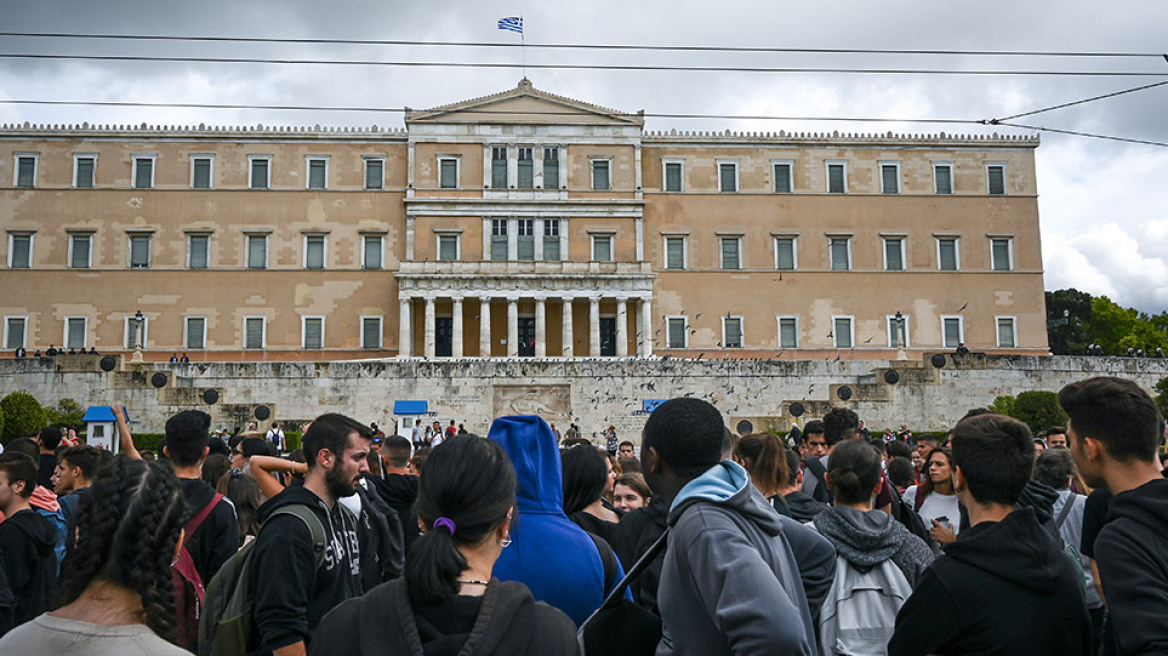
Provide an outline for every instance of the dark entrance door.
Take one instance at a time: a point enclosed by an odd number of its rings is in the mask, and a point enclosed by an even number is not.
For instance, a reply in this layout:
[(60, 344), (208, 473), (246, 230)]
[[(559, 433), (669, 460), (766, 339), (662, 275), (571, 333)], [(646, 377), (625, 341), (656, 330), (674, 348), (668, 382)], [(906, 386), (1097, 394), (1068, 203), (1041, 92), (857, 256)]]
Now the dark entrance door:
[(601, 356), (616, 356), (616, 318), (608, 318), (602, 317), (600, 320), (600, 352)]
[(518, 351), (518, 355), (522, 357), (534, 357), (535, 353), (535, 343), (536, 323), (534, 318), (518, 318), (518, 336), (519, 342)]
[(435, 355), (438, 357), (451, 357), (452, 351), (453, 319), (446, 317), (437, 317), (435, 320)]

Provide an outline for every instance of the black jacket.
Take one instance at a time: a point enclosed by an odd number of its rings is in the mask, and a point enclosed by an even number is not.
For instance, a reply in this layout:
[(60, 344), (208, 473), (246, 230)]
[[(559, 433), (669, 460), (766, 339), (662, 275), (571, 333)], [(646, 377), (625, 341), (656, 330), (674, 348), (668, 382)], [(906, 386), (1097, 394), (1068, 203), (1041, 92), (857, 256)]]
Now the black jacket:
[[(184, 543), (204, 584), (208, 584), (213, 576), (219, 569), (240, 547), (239, 525), (236, 513), (230, 501), (224, 497), (191, 536), (186, 536)], [(214, 496), (215, 491), (207, 482), (200, 479), (180, 479), (180, 486), (191, 517), (202, 511)]]
[(895, 631), (887, 649), (890, 656), (937, 654), (1014, 654), (1064, 656), (1091, 654), (1091, 626), (1082, 592), (1081, 579), (1067, 556), (1038, 521), (1032, 508), (1017, 509), (1000, 522), (984, 522), (960, 532), (958, 537), (930, 567), (898, 614)]
[[(627, 513), (617, 526), (614, 548), (626, 571), (632, 568), (639, 558), (646, 553), (667, 528), (670, 507), (668, 503), (651, 502), (646, 506)], [(664, 556), (664, 551), (648, 567), (641, 576), (632, 583), (631, 590), (634, 600), (640, 605), (657, 613), (657, 592)]]
[[(56, 588), (57, 562), (55, 553), (56, 531), (52, 524), (33, 509), (17, 512), (0, 524), (0, 565), (3, 576), (15, 600), (15, 606), (8, 608), (0, 607), (0, 637), (16, 626), (32, 619), (47, 610)], [(0, 589), (0, 596), (4, 596), (4, 591)]]
[(396, 511), (401, 525), (404, 543), (404, 551), (408, 553), (409, 548), (419, 535), (418, 518), (412, 507), (417, 498), (420, 482), (419, 477), (411, 475), (393, 474), (388, 474), (382, 478), (374, 477), (365, 478), (392, 509)]
[[(309, 651), (310, 655), (424, 654), (428, 656), (476, 656), (577, 655), (574, 625), (566, 615), (542, 602), (536, 602), (527, 587), (518, 582), (493, 579), (481, 601), (478, 613), (466, 632), (460, 627), (454, 636), (435, 631), (436, 624), (416, 614), (410, 600), (405, 579), (399, 579), (379, 586), (362, 597), (344, 603), (328, 615), (321, 624)], [(435, 619), (435, 613), (426, 613), (430, 619)], [(469, 600), (461, 597), (451, 602)]]
[(299, 518), (289, 515), (278, 515), (260, 532), (249, 561), (250, 581), (260, 641), (257, 653), (262, 654), (301, 641), (309, 641), (325, 614), (340, 603), (360, 594), (360, 557), (355, 517), (341, 503), (335, 503), (331, 511), (317, 495), (302, 486), (288, 488), (268, 501), (258, 510), (262, 522), (276, 509), (285, 505), (300, 504), (310, 507), (324, 528), (326, 539), (324, 557), (319, 568), (316, 567), (313, 540), (310, 530)]
[(1168, 653), (1168, 625), (1163, 618), (1168, 611), (1168, 480), (1156, 480), (1113, 497), (1107, 511), (1107, 520), (1093, 545), (1118, 649), (1119, 654)]

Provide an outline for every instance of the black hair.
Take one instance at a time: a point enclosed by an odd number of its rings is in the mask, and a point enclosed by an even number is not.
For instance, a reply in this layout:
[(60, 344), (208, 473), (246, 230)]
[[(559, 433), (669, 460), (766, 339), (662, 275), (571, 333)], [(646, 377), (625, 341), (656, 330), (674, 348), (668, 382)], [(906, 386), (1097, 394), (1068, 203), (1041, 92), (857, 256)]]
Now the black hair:
[(223, 440), (216, 437), (217, 438), (209, 438), (207, 445), (209, 452), (208, 457), (218, 454), (225, 456), (229, 458), (231, 454), (231, 448)]
[(4, 453), (10, 452), (17, 452), (26, 454), (35, 461), (39, 460), (40, 448), (36, 442), (30, 438), (19, 438), (14, 440), (4, 447)]
[(628, 440), (627, 440), (620, 442), (619, 447), (617, 448), (627, 446), (636, 448), (635, 447), (634, 443)]
[(1154, 462), (1163, 436), (1160, 414), (1148, 393), (1133, 381), (1116, 377), (1094, 377), (1068, 385), (1059, 392), (1058, 401), (1070, 419), (1069, 426), (1080, 439), (1091, 437), (1103, 443), (1109, 456), (1120, 462), (1141, 461)]
[(254, 476), (234, 469), (223, 474), (218, 480), (216, 487), (216, 491), (228, 498), (233, 504), (238, 519), (239, 529), (240, 540), (249, 535), (257, 537), (261, 523), (258, 517), (258, 509), (265, 499)]
[(801, 470), (799, 455), (792, 450), (785, 450), (785, 457), (788, 468), (787, 487), (795, 486), (797, 484), (799, 475)]
[(268, 447), (271, 443), (260, 437), (246, 437), (238, 443), (237, 448), (247, 459), (257, 455), (265, 456), (272, 455)]
[(823, 417), (825, 439), (830, 447), (835, 445), (844, 440), (854, 437), (858, 428), (858, 415), (853, 411), (846, 408), (833, 408)]
[(963, 416), (962, 420), (985, 414), (992, 414), (994, 412), (985, 407), (976, 407), (978, 408), (973, 408), (967, 411), (967, 413)]
[(918, 445), (923, 442), (927, 442), (939, 445), (941, 442), (936, 436), (927, 434), (923, 434), (916, 437), (916, 441)]
[(239, 429), (240, 428), (236, 427), (234, 432), (229, 438), (227, 443), (230, 450), (234, 450), (245, 437), (239, 433)]
[(867, 443), (883, 455), (887, 451), (886, 444), (881, 437), (874, 437), (867, 440)]
[(62, 439), (62, 434), (59, 428), (52, 426), (48, 426), (41, 429), (39, 433), (41, 444), (44, 448), (51, 450), (55, 450), (59, 445)]
[(1045, 431), (1046, 436), (1058, 434), (1062, 434), (1064, 435), (1068, 432), (1064, 426), (1052, 426)]
[(172, 588), (171, 564), (187, 514), (187, 509), (179, 482), (170, 467), (131, 459), (121, 454), (100, 471), (91, 493), (81, 496), (75, 516), (77, 541), (69, 550), (62, 564), (62, 579), (58, 607), (72, 603), (97, 578), (129, 589), (141, 596), (143, 621), (154, 633), (171, 642), (175, 639), (176, 616)]
[(356, 432), (362, 439), (371, 440), (373, 436), (372, 430), (364, 424), (344, 415), (333, 413), (329, 413), (316, 418), (308, 430), (303, 436), (302, 442), (305, 456), (309, 469), (314, 468), (317, 464), (319, 451), (326, 449), (333, 453), (338, 459), (349, 445), (349, 434)]
[(409, 439), (399, 435), (389, 435), (383, 440), (382, 450), (390, 464), (395, 468), (405, 468), (408, 464), (412, 446)]
[(565, 514), (571, 515), (582, 510), (589, 505), (601, 498), (605, 488), (607, 475), (606, 458), (594, 447), (580, 445), (562, 451), (562, 463), (563, 507)]
[(889, 461), (887, 474), (891, 483), (898, 487), (905, 488), (915, 483), (916, 473), (911, 461), (908, 457), (896, 456)]
[(217, 485), (220, 478), (227, 472), (232, 469), (230, 460), (227, 456), (220, 453), (213, 453), (208, 456), (204, 462), (202, 468), (202, 479), (206, 481), (213, 486)]
[(955, 426), (951, 440), (954, 466), (961, 469), (965, 485), (976, 502), (1014, 505), (1030, 477), (1035, 457), (1030, 428), (1024, 423), (997, 413), (989, 413), (962, 420)]
[(1068, 450), (1060, 448), (1058, 449), (1048, 449), (1037, 456), (1035, 463), (1032, 477), (1037, 481), (1058, 490), (1069, 488), (1069, 478), (1074, 471), (1075, 466), (1072, 455)]
[(785, 448), (780, 437), (771, 433), (752, 433), (740, 438), (735, 448), (734, 455), (745, 462), (745, 466), (754, 481), (758, 481), (758, 487), (763, 490), (778, 490), (788, 487), (788, 464), (785, 455)]
[(168, 419), (165, 425), (166, 447), (174, 464), (180, 467), (191, 467), (197, 465), (208, 445), (211, 416), (200, 410), (186, 410), (178, 413)]
[[(505, 520), (516, 502), (517, 479), (510, 458), (496, 442), (470, 434), (454, 436), (431, 453), (426, 463), (414, 509), (427, 531), (415, 540), (407, 554), (404, 576), (411, 598), (418, 602), (438, 603), (458, 593), (461, 585), (456, 581), (469, 564), (458, 546), (480, 544)], [(455, 527), (434, 524), (439, 518), (448, 519)]]
[(806, 423), (802, 431), (801, 439), (806, 441), (810, 434), (821, 434), (825, 433), (825, 429), (824, 422), (820, 420), (811, 420)]
[(658, 456), (678, 476), (685, 479), (695, 478), (716, 464), (721, 460), (723, 443), (726, 431), (721, 414), (714, 406), (703, 400), (691, 397), (669, 399), (657, 407), (650, 415), (645, 425), (642, 442), (642, 449), (655, 449)]
[(8, 483), (24, 482), (25, 486), (19, 494), (27, 500), (32, 494), (37, 485), (39, 470), (37, 461), (22, 452), (6, 451), (0, 454), (0, 471), (4, 471), (8, 479)]
[(834, 500), (838, 504), (856, 504), (870, 501), (877, 485), (882, 479), (881, 454), (870, 445), (861, 441), (846, 440), (836, 446), (829, 457), (827, 469)]
[(102, 463), (102, 450), (92, 446), (84, 445), (69, 447), (59, 455), (58, 462), (65, 462), (67, 467), (78, 467), (81, 471), (81, 475), (87, 480), (91, 481), (95, 478)]
[(886, 444), (886, 451), (890, 458), (891, 459), (902, 457), (906, 459), (911, 459), (912, 449), (904, 442), (898, 440), (894, 440)]
[(569, 438), (563, 441), (562, 447), (566, 449), (578, 446), (592, 446), (591, 442), (584, 438), (577, 437), (575, 438)]

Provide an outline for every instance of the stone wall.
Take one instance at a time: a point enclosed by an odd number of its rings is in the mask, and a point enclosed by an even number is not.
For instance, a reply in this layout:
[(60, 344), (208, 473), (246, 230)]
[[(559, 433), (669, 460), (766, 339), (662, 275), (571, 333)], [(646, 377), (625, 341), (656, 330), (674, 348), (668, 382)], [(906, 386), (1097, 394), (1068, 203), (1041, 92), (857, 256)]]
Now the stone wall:
[[(463, 422), (471, 432), (485, 432), (493, 415), (517, 413), (536, 413), (564, 428), (572, 421), (588, 436), (613, 423), (621, 436), (636, 440), (646, 418), (643, 401), (689, 395), (708, 399), (724, 413), (731, 428), (746, 418), (758, 429), (791, 425), (791, 402), (799, 402), (807, 409), (803, 419), (820, 416), (833, 404), (852, 407), (874, 430), (905, 423), (916, 430), (946, 430), (970, 408), (990, 404), (995, 397), (1030, 390), (1058, 391), (1065, 384), (1097, 374), (1132, 378), (1148, 389), (1168, 374), (1168, 360), (1091, 357), (947, 355), (944, 367), (933, 367), (927, 354), (923, 361), (830, 361), (633, 359), (404, 361), (203, 363), (183, 365), (118, 363), (113, 372), (102, 372), (97, 355), (0, 361), (0, 395), (20, 389), (29, 391), (45, 405), (70, 397), (85, 406), (124, 402), (130, 410), (137, 432), (161, 432), (166, 418), (181, 409), (198, 408), (211, 412), (217, 427), (232, 427), (254, 419), (255, 408), (263, 404), (271, 410), (271, 421), (296, 422), (327, 412), (340, 412), (385, 426), (392, 424), (395, 400), (427, 400), (431, 420)], [(216, 389), (218, 401), (207, 405), (202, 392)], [(885, 382), (888, 369), (899, 373), (897, 384)], [(852, 393), (848, 402), (838, 400), (842, 385)]]

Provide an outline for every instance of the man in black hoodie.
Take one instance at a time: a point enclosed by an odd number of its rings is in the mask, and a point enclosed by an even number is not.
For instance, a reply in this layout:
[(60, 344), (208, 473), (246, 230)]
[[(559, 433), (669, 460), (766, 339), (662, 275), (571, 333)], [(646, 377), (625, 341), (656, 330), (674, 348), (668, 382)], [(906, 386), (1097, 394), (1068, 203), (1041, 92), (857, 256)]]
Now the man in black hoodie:
[(969, 515), (971, 523), (931, 566), (899, 612), (888, 652), (892, 656), (935, 654), (1000, 653), (1063, 656), (1091, 654), (1091, 628), (1078, 574), (1066, 554), (1039, 522), (1032, 508), (1014, 508), (1031, 474), (1034, 457), (1031, 434), (1025, 424), (998, 414), (984, 414), (959, 421), (951, 438), (954, 486)]
[(1162, 477), (1157, 451), (1164, 437), (1164, 424), (1150, 395), (1131, 380), (1111, 377), (1096, 377), (1068, 385), (1059, 392), (1059, 402), (1070, 418), (1067, 433), (1072, 456), (1088, 485), (1107, 488), (1113, 496), (1107, 510), (1106, 521), (1092, 545), (1109, 614), (1110, 631), (1114, 634), (1116, 651), (1121, 654), (1168, 653), (1168, 628), (1163, 619), (1168, 610), (1168, 481)]
[[(256, 653), (280, 656), (303, 655), (314, 632), (325, 614), (340, 603), (361, 594), (361, 568), (356, 519), (337, 499), (355, 494), (358, 480), (369, 471), (367, 460), (372, 438), (371, 429), (361, 422), (338, 414), (326, 414), (316, 419), (303, 437), (303, 447), (308, 469), (302, 486), (290, 487), (261, 506), (259, 513), (264, 525), (258, 537), (250, 560), (252, 592), (260, 641)], [(323, 530), (325, 538), (323, 554), (317, 554), (313, 530), (305, 520), (291, 514), (274, 514), (277, 509), (293, 505), (307, 506)]]
[(0, 510), (7, 519), (0, 525), (0, 599), (7, 602), (0, 605), (0, 636), (46, 611), (56, 588), (57, 561), (55, 554), (56, 531), (49, 521), (30, 508), (29, 499), (38, 482), (38, 470), (36, 462), (26, 454), (18, 452), (0, 453)]

